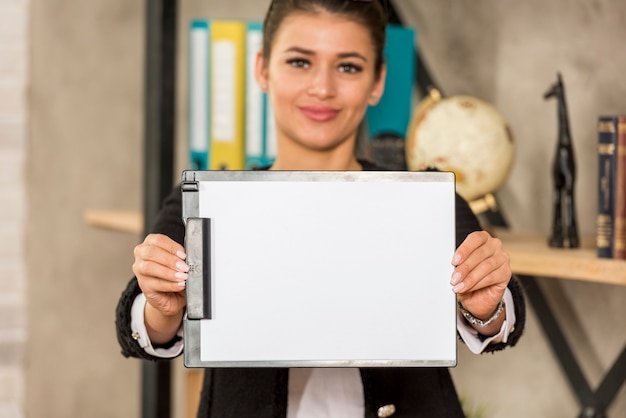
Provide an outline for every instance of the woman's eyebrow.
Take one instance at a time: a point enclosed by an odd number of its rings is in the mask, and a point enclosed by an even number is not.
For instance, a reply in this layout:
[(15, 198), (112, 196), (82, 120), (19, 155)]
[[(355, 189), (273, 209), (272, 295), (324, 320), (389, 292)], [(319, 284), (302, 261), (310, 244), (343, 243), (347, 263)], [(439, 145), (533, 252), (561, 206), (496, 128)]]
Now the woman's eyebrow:
[(337, 55), (341, 58), (358, 58), (366, 62), (367, 62), (367, 58), (363, 55), (357, 52), (344, 52), (346, 53), (341, 53)]
[(284, 52), (292, 52), (299, 53), (305, 55), (314, 55), (314, 52), (311, 50), (306, 49), (301, 47), (294, 46), (294, 47), (287, 48)]
[[(284, 52), (297, 53), (310, 56), (315, 55), (314, 51), (301, 47), (294, 46), (294, 47), (287, 48)], [(343, 59), (348, 58), (357, 58), (367, 62), (367, 58), (363, 55), (357, 52), (343, 52), (337, 54), (338, 57)]]

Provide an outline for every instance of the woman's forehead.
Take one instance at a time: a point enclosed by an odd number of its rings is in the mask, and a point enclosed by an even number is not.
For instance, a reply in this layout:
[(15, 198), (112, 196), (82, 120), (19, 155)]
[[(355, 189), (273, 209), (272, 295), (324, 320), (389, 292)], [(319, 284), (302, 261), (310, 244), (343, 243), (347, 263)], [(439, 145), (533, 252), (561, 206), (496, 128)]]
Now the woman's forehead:
[(289, 15), (283, 20), (275, 36), (272, 49), (276, 52), (281, 53), (291, 48), (296, 47), (312, 50), (334, 51), (341, 53), (352, 51), (358, 51), (364, 54), (374, 54), (374, 46), (368, 29), (362, 24), (344, 16), (325, 12), (314, 13), (308, 12), (297, 12)]

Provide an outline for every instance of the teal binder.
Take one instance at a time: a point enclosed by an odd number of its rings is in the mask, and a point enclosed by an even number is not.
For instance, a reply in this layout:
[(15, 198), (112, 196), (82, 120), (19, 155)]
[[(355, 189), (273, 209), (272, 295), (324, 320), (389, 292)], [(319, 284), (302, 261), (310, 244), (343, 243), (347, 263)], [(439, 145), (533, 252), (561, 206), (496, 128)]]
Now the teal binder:
[(412, 101), (416, 71), (416, 55), (415, 51), (416, 33), (414, 29), (398, 25), (388, 25), (387, 30), (387, 41), (384, 53), (387, 66), (387, 73), (385, 91), (378, 105), (368, 108), (366, 115), (367, 126), (370, 139), (382, 134), (393, 134), (405, 139), (412, 112)]
[(258, 85), (255, 76), (255, 64), (257, 52), (262, 49), (262, 23), (252, 21), (247, 23), (246, 46), (246, 95), (245, 110), (246, 114), (245, 121), (245, 138), (246, 168), (249, 169), (259, 168), (265, 165), (265, 117), (266, 95)]
[(209, 155), (209, 126), (210, 122), (209, 111), (209, 44), (209, 22), (205, 20), (194, 20), (190, 22), (189, 33), (189, 76), (188, 87), (189, 91), (188, 100), (188, 138), (190, 165), (191, 169), (204, 170), (208, 169)]

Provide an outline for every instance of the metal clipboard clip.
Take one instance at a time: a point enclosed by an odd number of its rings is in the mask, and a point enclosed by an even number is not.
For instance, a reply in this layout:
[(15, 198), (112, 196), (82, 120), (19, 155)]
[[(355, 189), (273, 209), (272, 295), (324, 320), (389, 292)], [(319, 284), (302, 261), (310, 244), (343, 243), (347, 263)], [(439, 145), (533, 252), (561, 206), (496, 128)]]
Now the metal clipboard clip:
[(187, 317), (190, 319), (211, 319), (211, 223), (211, 219), (207, 218), (195, 218), (191, 217), (186, 220), (185, 226), (186, 230), (185, 235), (185, 247), (189, 269), (186, 288), (187, 308)]

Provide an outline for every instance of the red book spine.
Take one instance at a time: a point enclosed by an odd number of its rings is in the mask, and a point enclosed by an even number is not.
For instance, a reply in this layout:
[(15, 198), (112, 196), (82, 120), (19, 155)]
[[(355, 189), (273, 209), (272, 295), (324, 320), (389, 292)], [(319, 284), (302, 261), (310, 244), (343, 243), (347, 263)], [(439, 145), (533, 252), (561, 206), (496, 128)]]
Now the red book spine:
[(619, 259), (626, 259), (626, 116), (620, 116), (618, 120), (616, 159), (615, 193), (614, 231), (614, 258)]

